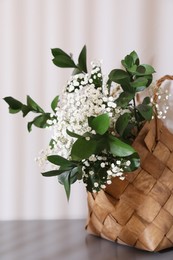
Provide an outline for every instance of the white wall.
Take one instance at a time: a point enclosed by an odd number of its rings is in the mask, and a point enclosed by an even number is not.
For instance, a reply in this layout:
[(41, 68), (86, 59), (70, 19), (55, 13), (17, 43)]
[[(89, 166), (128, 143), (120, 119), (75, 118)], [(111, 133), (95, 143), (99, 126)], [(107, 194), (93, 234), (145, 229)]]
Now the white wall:
[[(49, 110), (50, 101), (60, 92), (70, 73), (70, 70), (62, 70), (54, 66), (51, 61), (50, 48), (60, 47), (68, 52), (73, 52), (75, 58), (85, 43), (88, 48), (88, 60), (103, 59), (104, 63), (103, 68), (106, 74), (112, 69), (120, 66), (120, 60), (132, 50), (136, 50), (143, 62), (152, 64), (157, 72), (156, 79), (165, 74), (173, 74), (173, 36), (172, 32), (173, 24), (173, 0), (167, 0), (48, 0), (0, 0), (0, 124), (0, 196), (0, 219), (71, 218), (81, 218), (86, 217), (87, 211), (85, 188), (80, 183), (73, 186), (70, 203), (67, 203), (63, 187), (58, 184), (56, 178), (46, 178), (42, 177), (34, 160), (40, 150), (46, 147), (51, 133), (34, 128), (32, 133), (28, 134), (26, 128), (27, 121), (22, 119), (21, 115), (12, 116), (8, 114), (7, 106), (1, 98), (11, 95), (25, 102), (25, 96), (28, 94), (45, 108)], [(171, 122), (172, 113), (170, 113), (166, 122), (169, 127), (173, 129)]]

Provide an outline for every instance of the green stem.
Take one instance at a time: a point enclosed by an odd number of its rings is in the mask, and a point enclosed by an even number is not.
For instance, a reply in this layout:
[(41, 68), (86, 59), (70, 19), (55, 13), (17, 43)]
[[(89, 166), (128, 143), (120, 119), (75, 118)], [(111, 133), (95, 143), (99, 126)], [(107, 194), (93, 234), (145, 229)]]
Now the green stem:
[(133, 99), (134, 110), (134, 114), (137, 126), (138, 132), (140, 130), (139, 121), (138, 123), (137, 114), (136, 104), (135, 97)]

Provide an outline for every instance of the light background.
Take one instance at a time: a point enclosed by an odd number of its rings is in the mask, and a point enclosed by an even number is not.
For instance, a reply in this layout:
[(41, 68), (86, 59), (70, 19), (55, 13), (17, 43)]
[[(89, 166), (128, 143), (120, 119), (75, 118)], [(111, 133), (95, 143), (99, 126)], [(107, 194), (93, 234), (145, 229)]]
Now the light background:
[[(96, 59), (104, 59), (103, 71), (107, 74), (111, 69), (120, 67), (120, 60), (132, 50), (136, 50), (143, 62), (153, 65), (157, 72), (156, 79), (166, 74), (173, 74), (173, 0), (41, 0), (0, 0), (0, 131), (0, 220), (9, 219), (85, 218), (87, 214), (86, 193), (82, 184), (75, 184), (72, 190), (70, 202), (68, 203), (62, 186), (57, 183), (57, 178), (45, 178), (41, 176), (38, 165), (34, 161), (40, 150), (46, 147), (51, 133), (34, 128), (32, 133), (28, 134), (26, 128), (27, 120), (23, 120), (20, 114), (14, 116), (8, 114), (7, 106), (2, 98), (6, 96), (12, 96), (20, 100), (24, 103), (27, 93), (49, 112), (49, 105), (54, 96), (60, 93), (71, 71), (57, 68), (52, 64), (50, 48), (60, 47), (67, 52), (72, 52), (76, 58), (85, 43), (88, 49), (88, 61)], [(172, 121), (173, 106), (165, 124), (173, 130)]]

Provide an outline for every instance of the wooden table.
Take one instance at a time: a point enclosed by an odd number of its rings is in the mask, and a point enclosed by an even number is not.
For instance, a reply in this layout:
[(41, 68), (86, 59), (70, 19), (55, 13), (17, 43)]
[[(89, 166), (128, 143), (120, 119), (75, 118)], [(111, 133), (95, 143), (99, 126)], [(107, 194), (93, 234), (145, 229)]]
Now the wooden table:
[(145, 260), (173, 260), (173, 250), (160, 253), (154, 253), (146, 252), (125, 246), (115, 244), (115, 243), (90, 235), (88, 235), (84, 229), (85, 224), (85, 220), (34, 220), (32, 221), (0, 221), (0, 260)]

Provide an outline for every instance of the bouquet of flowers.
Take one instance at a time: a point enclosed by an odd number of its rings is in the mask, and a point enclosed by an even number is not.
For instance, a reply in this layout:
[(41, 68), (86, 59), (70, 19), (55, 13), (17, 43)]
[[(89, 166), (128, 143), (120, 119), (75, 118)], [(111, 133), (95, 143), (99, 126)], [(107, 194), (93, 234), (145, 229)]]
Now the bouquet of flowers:
[[(82, 180), (87, 190), (92, 193), (96, 193), (103, 189), (112, 182), (112, 178), (118, 178), (123, 181), (127, 173), (136, 170), (140, 165), (140, 159), (138, 153), (132, 146), (133, 142), (146, 121), (150, 121), (155, 112), (159, 118), (165, 118), (168, 106), (162, 107), (162, 112), (155, 100), (156, 95), (159, 101), (162, 95), (166, 100), (169, 96), (164, 92), (160, 92), (152, 84), (154, 69), (151, 65), (141, 64), (137, 54), (134, 50), (121, 61), (123, 69), (114, 69), (106, 76), (102, 73), (101, 62), (92, 62), (89, 73), (87, 67), (86, 46), (83, 46), (76, 64), (71, 54), (69, 55), (59, 48), (52, 49), (53, 63), (57, 66), (63, 68), (73, 68), (73, 71), (62, 94), (54, 98), (51, 104), (52, 112), (46, 112), (28, 95), (26, 105), (12, 97), (5, 97), (4, 100), (9, 104), (9, 112), (13, 114), (20, 112), (25, 116), (31, 112), (39, 114), (32, 121), (28, 123), (28, 131), (32, 131), (32, 126), (51, 129), (53, 132), (50, 142), (46, 150), (37, 159), (39, 163), (44, 169), (43, 176), (58, 176), (58, 180), (64, 187), (68, 198), (70, 197), (70, 186), (78, 180)], [(139, 103), (139, 96), (142, 91), (145, 94), (141, 101)]]

